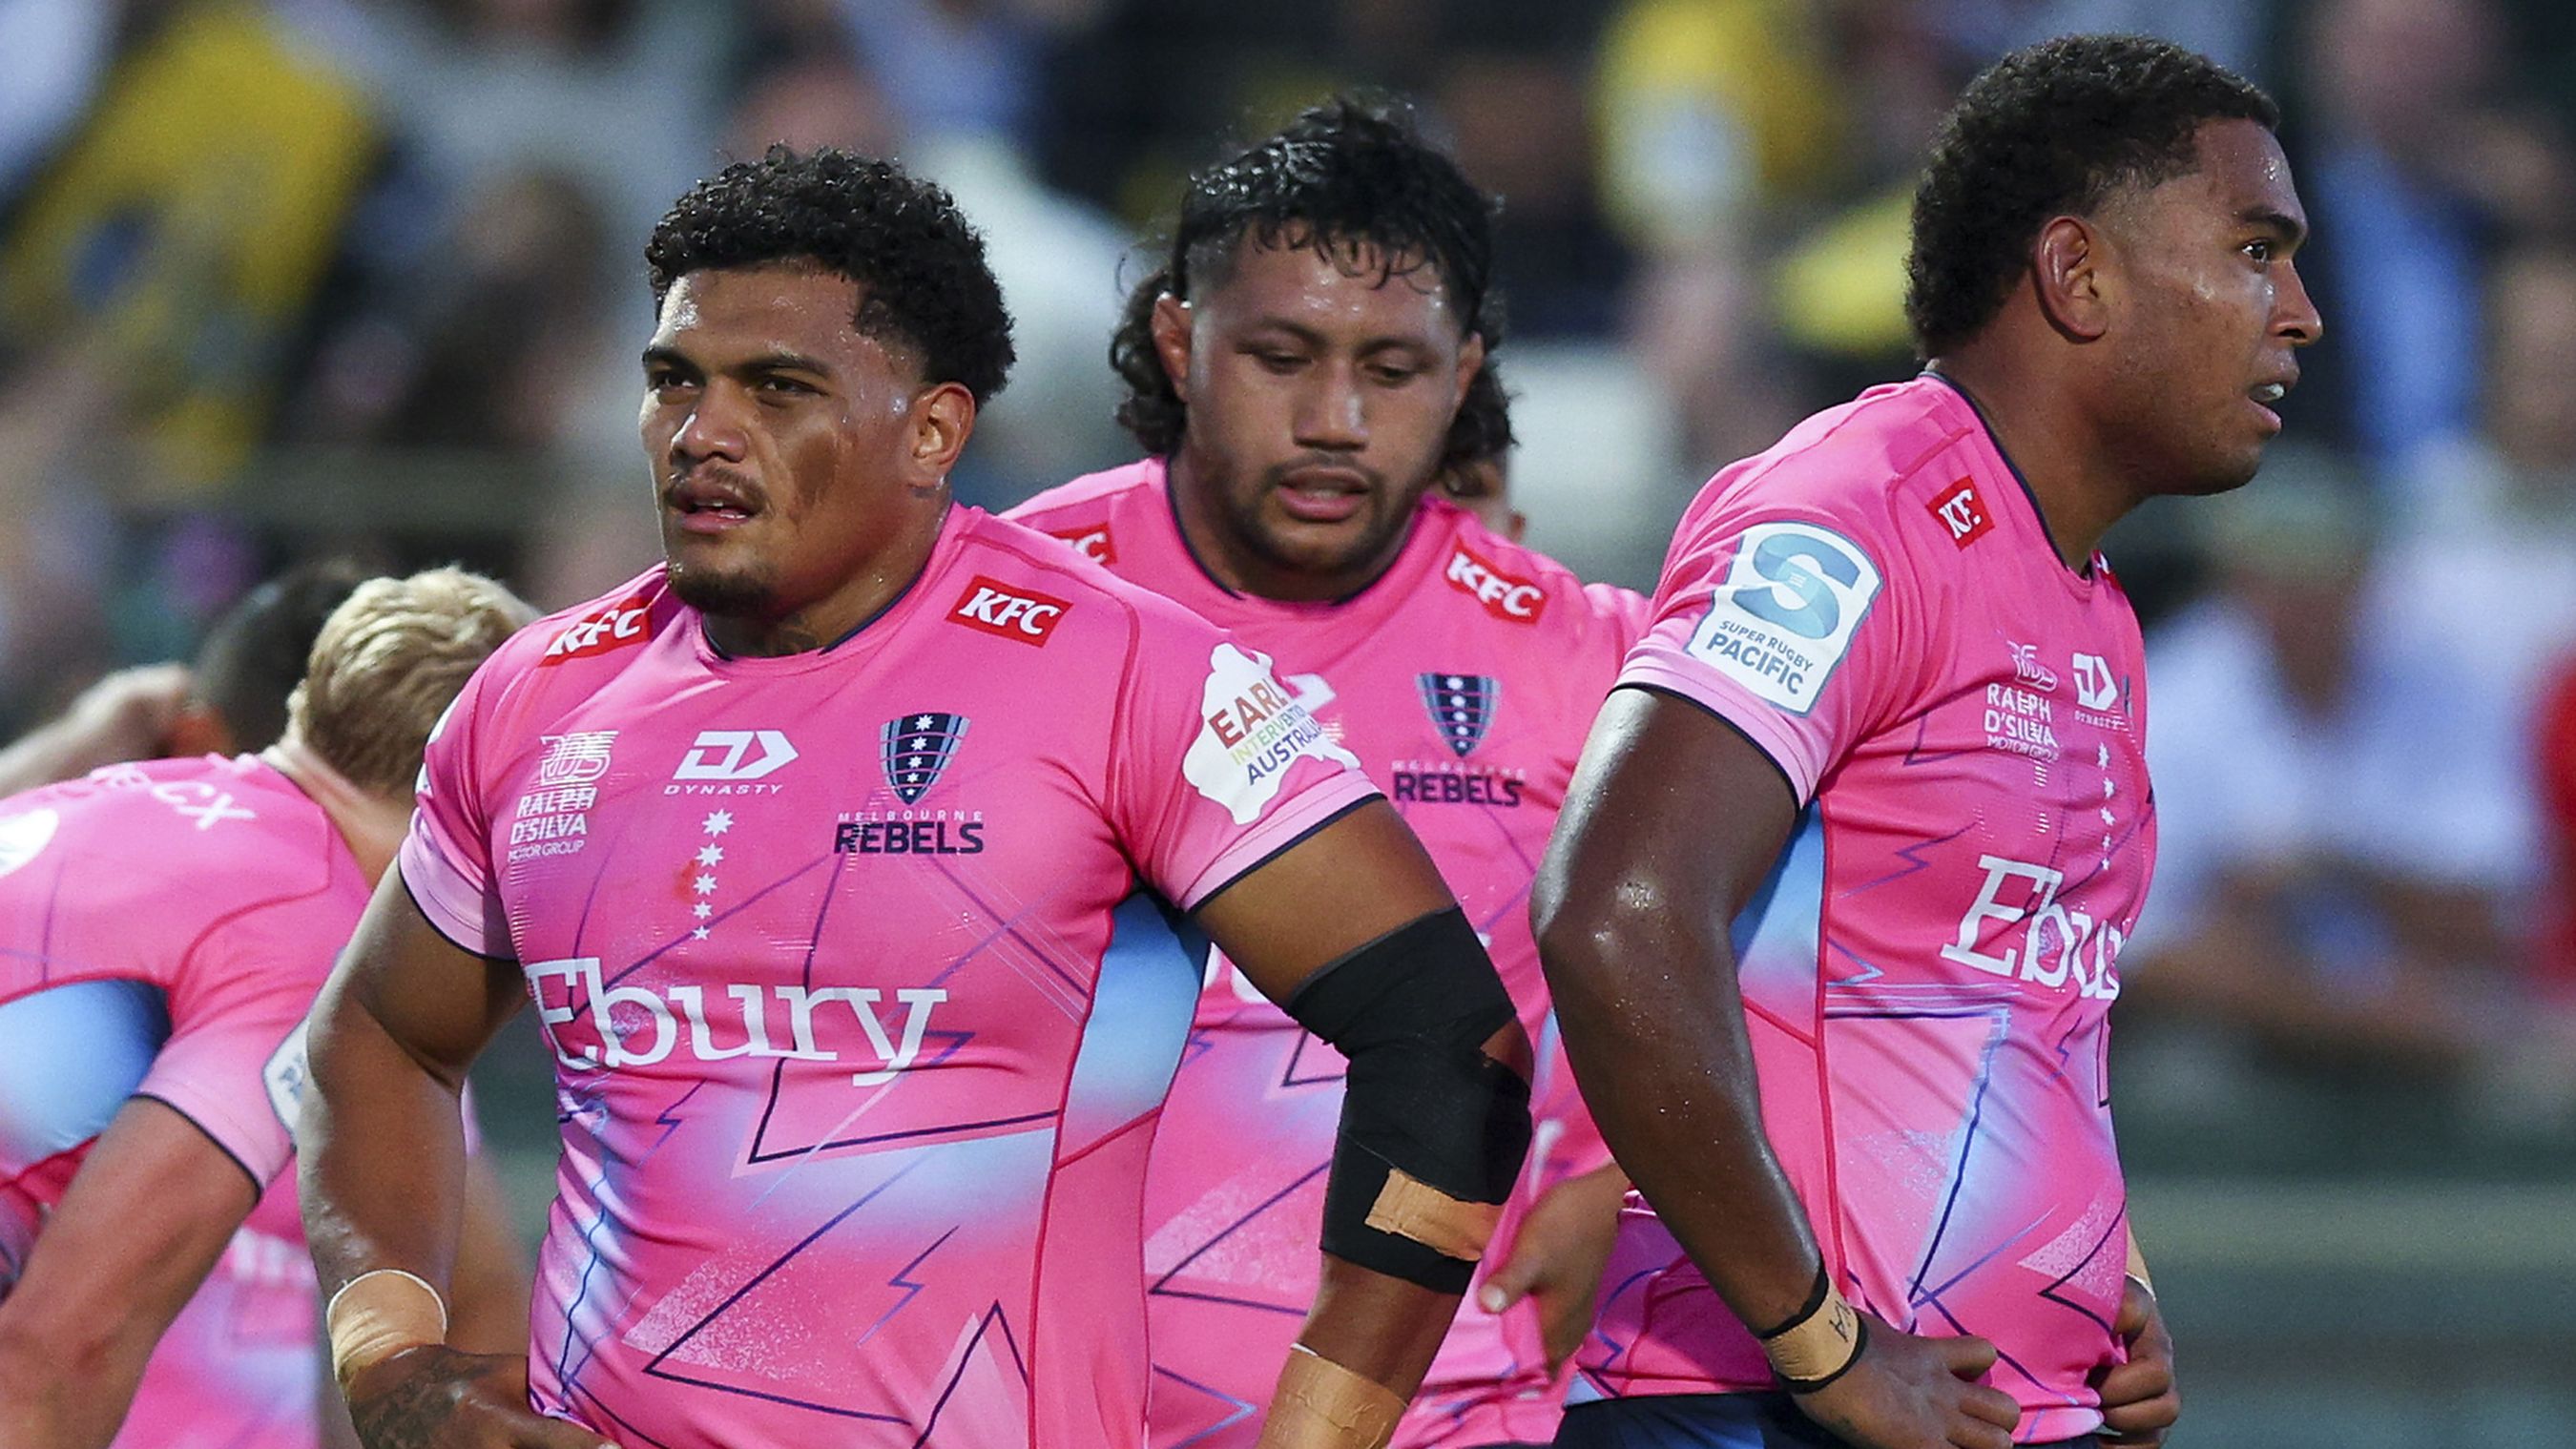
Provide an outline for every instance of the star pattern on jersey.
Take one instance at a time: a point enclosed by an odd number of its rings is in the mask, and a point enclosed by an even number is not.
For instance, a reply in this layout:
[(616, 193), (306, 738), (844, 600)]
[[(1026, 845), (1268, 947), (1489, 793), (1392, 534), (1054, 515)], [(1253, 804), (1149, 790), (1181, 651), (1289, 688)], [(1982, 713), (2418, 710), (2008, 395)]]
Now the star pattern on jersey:
[[(715, 869), (725, 860), (725, 851), (711, 840), (694, 849), (682, 871), (689, 879), (689, 893), (694, 897), (689, 912), (696, 924), (689, 931), (689, 940), (702, 942), (711, 938), (714, 906), (709, 898), (715, 895), (721, 885)], [(724, 835), (734, 827), (734, 818), (729, 811), (718, 810), (708, 814), (701, 823), (702, 834), (710, 838)]]

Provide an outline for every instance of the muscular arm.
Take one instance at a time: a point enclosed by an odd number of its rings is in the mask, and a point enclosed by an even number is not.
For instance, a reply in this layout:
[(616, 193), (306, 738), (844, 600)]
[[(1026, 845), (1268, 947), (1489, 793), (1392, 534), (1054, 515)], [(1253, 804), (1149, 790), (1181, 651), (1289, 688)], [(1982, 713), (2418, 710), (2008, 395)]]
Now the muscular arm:
[(109, 1443), (124, 1418), (153, 1348), (209, 1272), (258, 1198), (258, 1187), (235, 1160), (184, 1116), (158, 1100), (136, 1097), (124, 1106), (91, 1150), (36, 1244), (23, 1276), (0, 1304), (0, 1443), (15, 1449), (89, 1449)]
[(1796, 819), (1796, 803), (1780, 771), (1751, 743), (1709, 713), (1670, 696), (1625, 688), (1612, 693), (1595, 727), (1537, 882), (1534, 903), (1540, 950), (1568, 1055), (1588, 1105), (1613, 1153), (1726, 1304), (1747, 1324), (1766, 1328), (1798, 1313), (1813, 1286), (1820, 1256), (1808, 1218), (1765, 1135), (1728, 928), (1773, 866)]
[[(1285, 1001), (1318, 969), (1412, 922), (1451, 908), (1455, 902), (1436, 868), (1390, 806), (1379, 800), (1352, 811), (1230, 886), (1198, 910), (1197, 919), (1247, 979), (1275, 1001)], [(1298, 1341), (1318, 1356), (1410, 1398), (1454, 1318), (1458, 1298), (1327, 1255), (1316, 1302)], [(1487, 1053), (1527, 1077), (1528, 1043), (1514, 1023), (1486, 1043)]]
[(311, 1075), (298, 1132), (303, 1213), (325, 1299), (351, 1279), (376, 1268), (399, 1268), (445, 1289), (455, 1266), (458, 1224), (465, 1196), (464, 1145), (458, 1097), (466, 1070), (522, 997), (516, 967), (474, 956), (442, 937), (418, 911), (396, 871), (386, 874), (314, 1009), (308, 1036)]
[[(308, 1034), (311, 1076), (299, 1129), (302, 1208), (325, 1299), (362, 1273), (393, 1268), (430, 1282), (453, 1305), (459, 1265), (458, 1226), (468, 1192), (459, 1099), (466, 1069), (522, 998), (515, 966), (474, 956), (441, 937), (418, 910), (396, 872), (387, 873), (316, 1006)], [(450, 1319), (448, 1340), (403, 1347), (353, 1368), (344, 1386), (360, 1440), (383, 1449), (440, 1449), (508, 1445), (515, 1449), (597, 1449), (599, 1437), (529, 1412), (524, 1341), (495, 1356), (466, 1352), (457, 1333), (473, 1331), (469, 1315)]]
[[(1756, 746), (1711, 714), (1667, 694), (1616, 689), (1595, 726), (1533, 894), (1539, 944), (1570, 1062), (1607, 1145), (1721, 1299), (1755, 1333), (1771, 1332), (1805, 1311), (1823, 1262), (1809, 1219), (1766, 1136), (1729, 930), (1786, 845), (1798, 811), (1785, 778)], [(1994, 1364), (1994, 1347), (1976, 1338), (1919, 1339), (1877, 1323), (1845, 1373), (1795, 1400), (1807, 1415), (1862, 1449), (2002, 1449), (2019, 1414), (2011, 1398), (1974, 1382)]]
[(160, 664), (124, 669), (95, 682), (58, 717), (35, 728), (0, 751), (0, 797), (79, 777), (109, 764), (159, 755), (185, 701), (190, 678), (184, 665)]

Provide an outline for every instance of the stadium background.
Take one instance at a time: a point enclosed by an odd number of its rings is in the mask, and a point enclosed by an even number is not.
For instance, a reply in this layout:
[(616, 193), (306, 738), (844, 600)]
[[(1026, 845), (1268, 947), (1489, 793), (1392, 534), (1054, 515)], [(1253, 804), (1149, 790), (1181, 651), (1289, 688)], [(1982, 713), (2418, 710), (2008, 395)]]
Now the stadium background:
[[(2067, 29), (2148, 29), (2212, 53), (2273, 87), (2319, 240), (2300, 260), (2330, 323), (2264, 478), (2226, 502), (2144, 512), (2108, 545), (2149, 619), (2154, 758), (2168, 841), (2147, 928), (2128, 952), (2116, 1071), (2137, 1219), (2175, 1324), (2189, 1409), (2179, 1443), (2264, 1448), (2576, 1443), (2576, 936), (2559, 855), (2576, 738), (2556, 694), (2576, 642), (2576, 7), (2543, 0), (1619, 0), (353, 0), (0, 0), (0, 600), (0, 738), (117, 664), (185, 654), (202, 622), (271, 567), (335, 551), (399, 567), (453, 558), (500, 573), (548, 609), (604, 589), (654, 557), (634, 425), (644, 232), (689, 181), (778, 137), (894, 153), (949, 185), (985, 228), (1019, 326), (1021, 364), (980, 428), (958, 491), (990, 507), (1127, 456), (1104, 351), (1133, 251), (1187, 168), (1341, 84), (1400, 88), (1505, 206), (1500, 238), (1514, 331), (1500, 358), (1524, 441), (1512, 478), (1534, 542), (1594, 576), (1650, 587), (1667, 532), (1699, 480), (1811, 409), (1911, 369), (1899, 311), (1907, 181), (1930, 125), (1967, 74), (2008, 47)], [(533, 1230), (548, 1184), (553, 1121), (534, 1038), (513, 1034), (487, 1064), (486, 1120)]]

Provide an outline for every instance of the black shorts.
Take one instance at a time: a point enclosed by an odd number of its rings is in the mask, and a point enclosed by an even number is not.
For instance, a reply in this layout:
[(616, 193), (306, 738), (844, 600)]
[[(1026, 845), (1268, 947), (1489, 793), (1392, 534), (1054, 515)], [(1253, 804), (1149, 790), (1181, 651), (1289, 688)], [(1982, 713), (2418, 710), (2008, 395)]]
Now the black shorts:
[[(1845, 1442), (1813, 1423), (1782, 1393), (1641, 1396), (1570, 1405), (1564, 1415), (1554, 1449), (1846, 1449)], [(2054, 1442), (2054, 1449), (2099, 1449), (2097, 1438), (2090, 1435)]]

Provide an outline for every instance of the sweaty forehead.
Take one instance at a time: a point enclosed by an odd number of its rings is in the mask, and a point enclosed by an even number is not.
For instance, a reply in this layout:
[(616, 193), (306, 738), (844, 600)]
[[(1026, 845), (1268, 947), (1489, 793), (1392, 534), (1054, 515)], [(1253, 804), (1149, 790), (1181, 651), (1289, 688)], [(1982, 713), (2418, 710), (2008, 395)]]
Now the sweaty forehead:
[(1333, 242), (1319, 247), (1300, 233), (1272, 240), (1248, 235), (1238, 243), (1204, 300), (1241, 321), (1292, 320), (1315, 323), (1362, 323), (1383, 328), (1424, 328), (1438, 322), (1454, 330), (1462, 325), (1435, 265), (1415, 253), (1388, 253), (1374, 244)]
[(2127, 198), (2128, 205), (2162, 220), (2184, 224), (2204, 223), (2214, 217), (2232, 223), (2274, 218), (2285, 219), (2303, 234), (2307, 222), (2285, 157), (2274, 133), (2254, 121), (2230, 119), (2205, 122), (2198, 131), (2192, 169)]
[(861, 295), (858, 283), (817, 266), (778, 264), (747, 268), (711, 268), (689, 273), (676, 280), (664, 297), (654, 336), (656, 344), (708, 346), (792, 346), (802, 351), (847, 350), (864, 341), (856, 325)]

